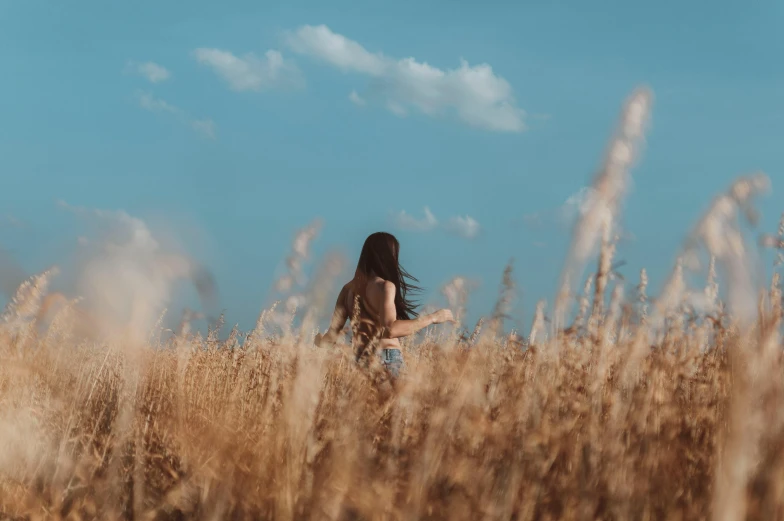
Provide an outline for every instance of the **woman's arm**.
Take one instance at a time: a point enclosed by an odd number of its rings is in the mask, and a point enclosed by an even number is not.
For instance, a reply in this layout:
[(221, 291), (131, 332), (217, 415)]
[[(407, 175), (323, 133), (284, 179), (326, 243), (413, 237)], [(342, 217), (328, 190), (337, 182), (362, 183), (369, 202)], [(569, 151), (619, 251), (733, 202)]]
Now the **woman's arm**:
[(397, 313), (395, 303), (396, 288), (394, 284), (390, 282), (385, 282), (383, 292), (383, 305), (380, 319), (385, 327), (385, 338), (398, 338), (408, 336), (414, 334), (424, 328), (434, 324), (448, 322), (455, 322), (451, 311), (447, 309), (443, 309), (431, 314), (408, 320), (396, 320)]
[(340, 332), (343, 328), (349, 316), (348, 311), (345, 307), (347, 289), (345, 285), (337, 298), (330, 325), (327, 331), (324, 335), (318, 334), (315, 339), (315, 344), (319, 347), (325, 343), (331, 345), (335, 343)]

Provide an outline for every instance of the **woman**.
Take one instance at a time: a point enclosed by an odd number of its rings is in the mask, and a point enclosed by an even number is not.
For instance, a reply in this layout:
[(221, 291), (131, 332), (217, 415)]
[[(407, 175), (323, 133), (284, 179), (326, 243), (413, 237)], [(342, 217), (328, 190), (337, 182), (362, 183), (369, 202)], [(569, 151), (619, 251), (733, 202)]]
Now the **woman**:
[(384, 365), (393, 376), (397, 376), (403, 363), (400, 347), (399, 338), (411, 335), (430, 325), (454, 321), (452, 312), (446, 308), (420, 318), (416, 312), (414, 303), (409, 299), (409, 293), (419, 291), (410, 281), (417, 281), (399, 265), (399, 243), (393, 235), (382, 231), (369, 236), (363, 246), (354, 278), (343, 287), (338, 297), (330, 326), (327, 332), (316, 337), (316, 345), (333, 344), (349, 317), (353, 315), (356, 305), (358, 314), (354, 342), (357, 349), (356, 355), (358, 360), (366, 354), (368, 346), (372, 340), (377, 339)]

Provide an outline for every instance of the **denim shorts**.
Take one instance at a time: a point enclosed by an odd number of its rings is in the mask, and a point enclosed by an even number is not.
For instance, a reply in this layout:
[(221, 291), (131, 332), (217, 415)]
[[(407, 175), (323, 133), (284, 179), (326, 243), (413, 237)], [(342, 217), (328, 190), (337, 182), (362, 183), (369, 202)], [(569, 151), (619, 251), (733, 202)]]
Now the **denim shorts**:
[(393, 377), (398, 377), (404, 366), (403, 358), (400, 349), (394, 348), (389, 349), (381, 349), (381, 358), (382, 364)]

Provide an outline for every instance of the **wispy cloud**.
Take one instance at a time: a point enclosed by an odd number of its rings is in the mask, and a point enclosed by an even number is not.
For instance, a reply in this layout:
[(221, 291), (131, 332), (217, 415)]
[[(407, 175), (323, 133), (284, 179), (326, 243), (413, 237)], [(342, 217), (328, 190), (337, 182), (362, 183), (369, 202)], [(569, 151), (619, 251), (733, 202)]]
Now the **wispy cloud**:
[(154, 97), (151, 93), (145, 92), (141, 92), (137, 94), (140, 107), (153, 112), (165, 112), (177, 115), (183, 115), (185, 111), (175, 106), (170, 104), (164, 100)]
[(585, 215), (592, 207), (596, 202), (596, 197), (593, 188), (589, 187), (582, 187), (579, 191), (571, 195), (567, 199), (559, 209), (558, 214), (559, 218), (565, 223), (571, 223), (572, 220), (579, 215)]
[[(530, 229), (546, 229), (555, 226), (563, 230), (567, 229), (575, 223), (578, 217), (582, 217), (593, 211), (601, 212), (608, 210), (597, 206), (602, 204), (594, 189), (590, 187), (582, 187), (578, 191), (567, 197), (565, 201), (559, 206), (541, 211), (528, 213), (523, 216), (523, 223)], [(620, 239), (627, 241), (634, 240), (634, 235), (622, 228), (619, 223), (615, 223), (615, 227)]]
[(366, 101), (366, 100), (359, 95), (356, 91), (352, 91), (349, 96), (349, 100), (353, 103), (359, 106), (365, 106), (367, 102)]
[(216, 135), (215, 124), (213, 120), (209, 119), (203, 119), (201, 120), (193, 120), (191, 123), (192, 128), (198, 132), (211, 139), (215, 139)]
[(0, 228), (7, 228), (22, 229), (27, 227), (26, 224), (14, 216), (9, 214), (10, 215), (0, 216)]
[(473, 66), (461, 58), (459, 68), (443, 70), (411, 57), (398, 59), (367, 51), (361, 44), (334, 32), (324, 25), (314, 26), (306, 25), (287, 35), (287, 43), (294, 52), (313, 57), (342, 71), (365, 75), (371, 79), (371, 84), (364, 98), (377, 98), (392, 112), (401, 116), (406, 114), (410, 107), (428, 116), (439, 116), (453, 112), (460, 121), (476, 127), (498, 132), (519, 132), (525, 129), (524, 120), (524, 111), (517, 107), (512, 88), (508, 81), (495, 74), (491, 66), (485, 63)]
[(435, 229), (438, 225), (438, 221), (427, 206), (424, 209), (424, 218), (419, 219), (411, 215), (404, 211), (401, 211), (395, 215), (394, 220), (397, 227), (405, 230), (422, 231), (429, 231)]
[(139, 106), (144, 109), (153, 112), (166, 113), (171, 114), (190, 126), (193, 130), (210, 139), (215, 139), (216, 135), (215, 123), (210, 119), (195, 119), (184, 110), (161, 99), (156, 97), (148, 92), (138, 92), (137, 95)]
[(258, 91), (271, 87), (298, 86), (301, 82), (301, 76), (295, 65), (285, 59), (278, 50), (268, 50), (263, 57), (259, 57), (251, 52), (239, 57), (227, 51), (211, 48), (199, 48), (194, 51), (194, 56), (199, 63), (209, 66), (216, 74), (226, 81), (231, 89), (237, 91)]
[(159, 83), (168, 80), (171, 76), (170, 71), (164, 67), (154, 62), (147, 62), (141, 63), (130, 61), (126, 64), (125, 71), (126, 74), (134, 74), (142, 76), (152, 83)]
[(396, 227), (403, 230), (422, 232), (426, 232), (433, 231), (440, 228), (448, 232), (456, 234), (467, 239), (474, 239), (480, 234), (481, 228), (478, 222), (473, 218), (469, 216), (456, 216), (451, 218), (442, 225), (439, 221), (428, 207), (425, 207), (423, 211), (423, 218), (418, 218), (404, 211), (400, 211), (393, 216), (393, 221)]
[(473, 218), (467, 215), (465, 216), (458, 216), (451, 218), (447, 224), (447, 229), (450, 231), (468, 239), (474, 239), (479, 235), (481, 228), (478, 222)]
[(560, 205), (556, 207), (534, 212), (530, 212), (523, 215), (522, 219), (524, 224), (530, 229), (554, 226), (559, 226), (565, 228), (572, 224), (577, 216), (585, 213), (588, 209), (592, 199), (592, 189), (589, 187), (584, 187), (579, 190), (570, 196)]

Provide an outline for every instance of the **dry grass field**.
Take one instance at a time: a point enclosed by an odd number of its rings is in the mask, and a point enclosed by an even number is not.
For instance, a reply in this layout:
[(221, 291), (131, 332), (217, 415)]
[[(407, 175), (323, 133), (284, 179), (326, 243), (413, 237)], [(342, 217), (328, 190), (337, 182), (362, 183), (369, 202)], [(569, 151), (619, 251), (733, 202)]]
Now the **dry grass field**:
[[(781, 340), (782, 298), (778, 274), (762, 289), (756, 284), (750, 254), (754, 241), (744, 236), (741, 218), (754, 218), (752, 196), (767, 185), (763, 175), (744, 176), (718, 197), (688, 237), (671, 277), (656, 297), (650, 296), (644, 271), (638, 281), (623, 281), (613, 275), (614, 227), (624, 189), (642, 138), (652, 97), (642, 89), (628, 99), (604, 163), (593, 182), (594, 202), (581, 213), (564, 269), (563, 288), (551, 310), (540, 305), (529, 333), (512, 335), (503, 332), (504, 291), (495, 314), (481, 324), (429, 332), (405, 343), (406, 371), (397, 382), (390, 382), (378, 365), (357, 366), (350, 343), (315, 349), (311, 319), (291, 330), (271, 309), (262, 314), (254, 331), (227, 336), (191, 334), (186, 324), (175, 334), (163, 334), (157, 325), (136, 334), (92, 337), (84, 334), (77, 303), (67, 303), (44, 326), (36, 321), (50, 274), (42, 274), (21, 287), (0, 323), (0, 519), (32, 519), (521, 520), (784, 519), (784, 369)], [(314, 285), (315, 303), (329, 303), (328, 284)], [(459, 285), (444, 292), (455, 308), (464, 305)], [(763, 240), (765, 247), (780, 248), (784, 230)], [(705, 273), (706, 287), (691, 287), (689, 273)]]

